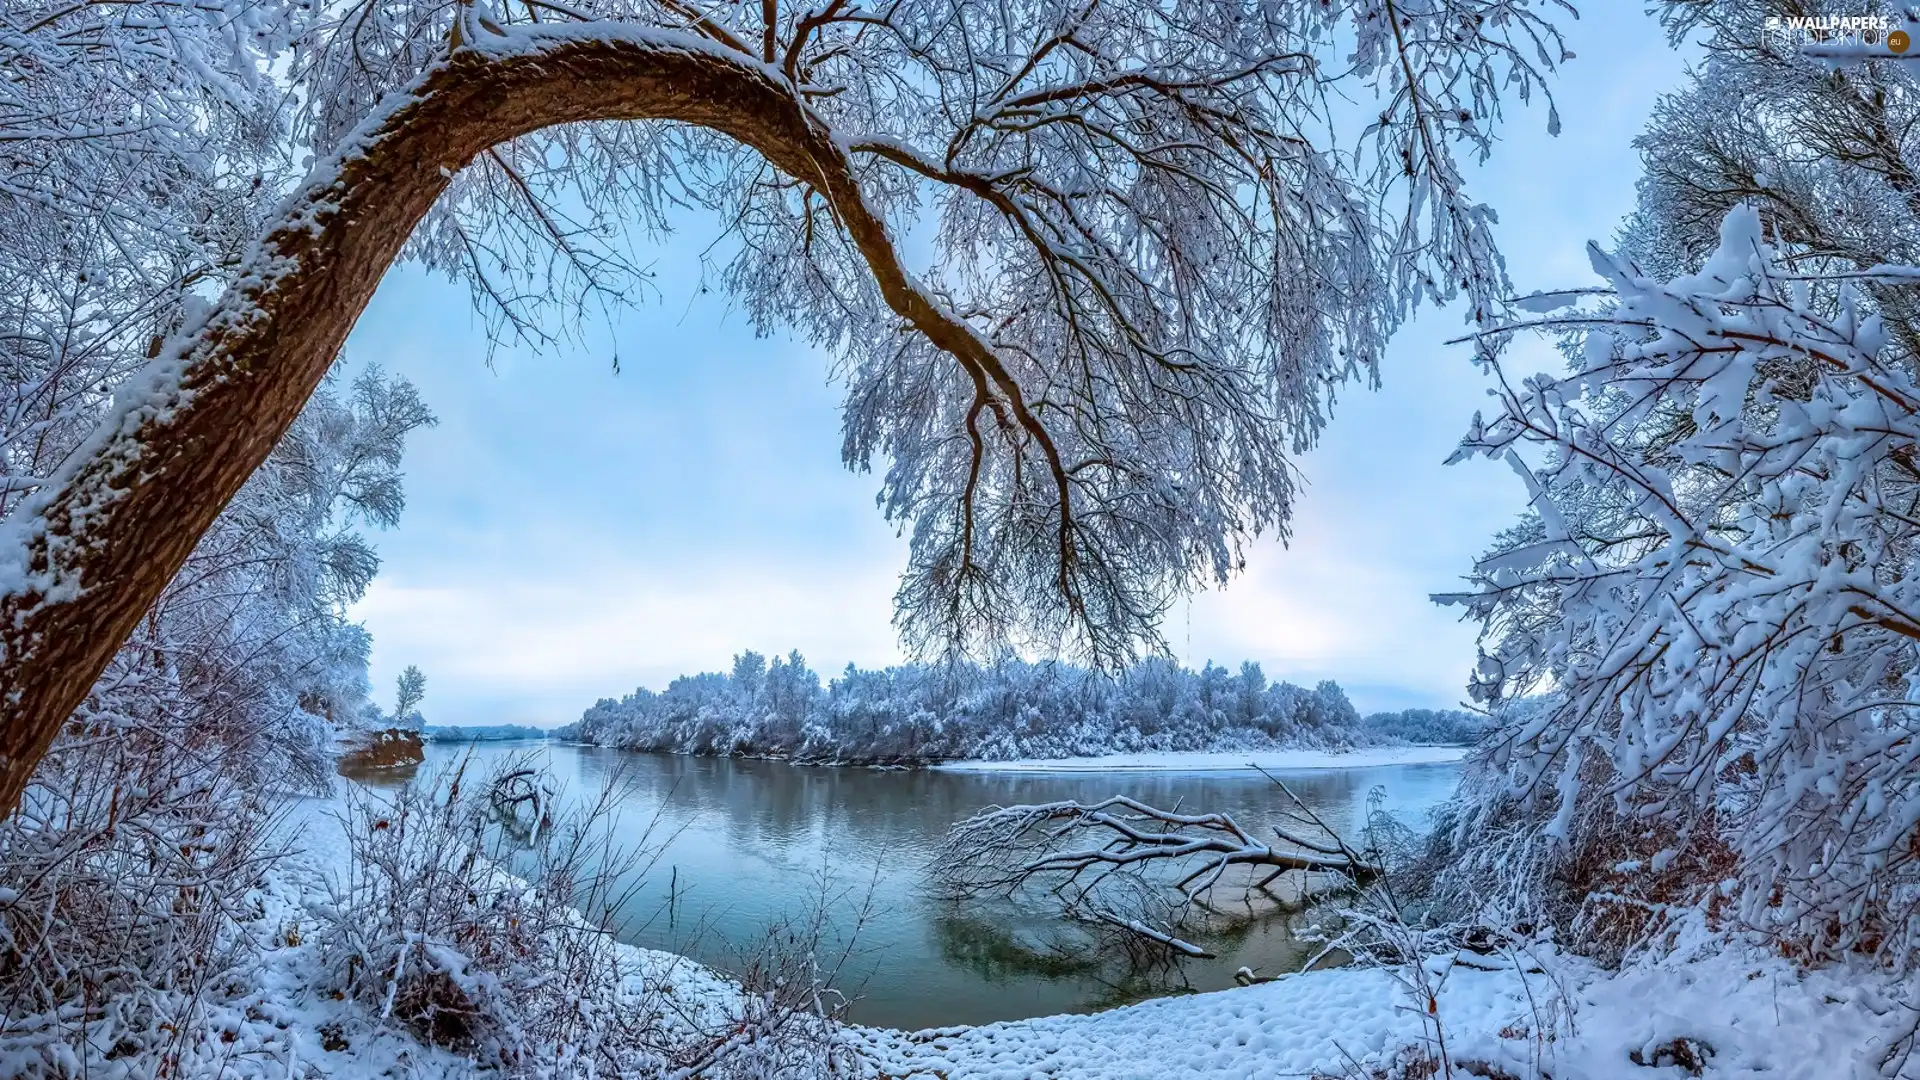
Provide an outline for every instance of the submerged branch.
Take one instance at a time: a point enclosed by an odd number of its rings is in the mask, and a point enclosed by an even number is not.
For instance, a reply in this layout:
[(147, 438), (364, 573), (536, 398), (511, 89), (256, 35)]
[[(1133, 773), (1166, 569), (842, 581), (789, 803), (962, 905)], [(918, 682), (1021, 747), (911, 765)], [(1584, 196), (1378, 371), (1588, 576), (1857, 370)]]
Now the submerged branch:
[(1124, 795), (1092, 803), (1069, 801), (989, 809), (952, 827), (931, 869), (936, 893), (957, 903), (991, 898), (1040, 899), (1075, 921), (1118, 929), (1196, 958), (1210, 954), (1179, 935), (1179, 931), (1227, 910), (1215, 891), (1228, 889), (1253, 912), (1256, 892), (1269, 896), (1272, 883), (1283, 873), (1324, 874), (1362, 885), (1382, 872), (1334, 838), (1318, 839), (1275, 827), (1283, 847), (1258, 840), (1228, 814), (1186, 814), (1159, 809)]

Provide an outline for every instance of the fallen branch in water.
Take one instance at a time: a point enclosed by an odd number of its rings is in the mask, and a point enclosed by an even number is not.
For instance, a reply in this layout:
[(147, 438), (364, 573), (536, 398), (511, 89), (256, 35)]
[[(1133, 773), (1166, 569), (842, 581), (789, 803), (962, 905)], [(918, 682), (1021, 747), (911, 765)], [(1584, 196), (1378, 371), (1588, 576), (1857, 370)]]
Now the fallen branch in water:
[(1251, 914), (1255, 893), (1284, 903), (1271, 887), (1284, 873), (1329, 874), (1360, 885), (1378, 876), (1379, 868), (1360, 858), (1334, 835), (1316, 839), (1276, 827), (1279, 846), (1260, 841), (1227, 814), (1186, 814), (1160, 809), (1126, 796), (1114, 796), (1096, 803), (1069, 801), (989, 809), (952, 827), (931, 869), (937, 894), (954, 901), (1036, 894), (1076, 921), (1116, 929), (1188, 956), (1207, 957), (1209, 952), (1178, 935), (1194, 921), (1195, 911), (1219, 915), (1224, 910), (1215, 890), (1230, 888)]

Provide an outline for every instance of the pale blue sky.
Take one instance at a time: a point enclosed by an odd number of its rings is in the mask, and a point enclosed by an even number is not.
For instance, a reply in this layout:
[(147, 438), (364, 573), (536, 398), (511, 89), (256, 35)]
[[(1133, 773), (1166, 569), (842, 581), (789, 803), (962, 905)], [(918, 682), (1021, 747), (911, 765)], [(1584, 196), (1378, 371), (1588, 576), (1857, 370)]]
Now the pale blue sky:
[[(484, 336), (461, 288), (408, 268), (390, 274), (349, 342), (349, 358), (411, 377), (442, 421), (414, 439), (406, 463), (409, 508), (399, 529), (376, 536), (384, 568), (356, 614), (374, 634), (373, 682), (384, 705), (400, 667), (418, 663), (430, 678), (425, 713), (433, 723), (567, 723), (595, 699), (726, 665), (736, 650), (801, 651), (822, 674), (898, 660), (889, 602), (905, 548), (872, 504), (877, 480), (839, 466), (839, 390), (826, 381), (827, 359), (785, 335), (760, 340), (718, 294), (697, 295), (698, 253), (713, 235), (697, 221), (651, 256), (663, 296), (616, 326), (620, 373), (612, 372), (613, 342), (533, 356), (505, 350), (486, 368)], [(1272, 678), (1339, 681), (1362, 710), (1455, 704), (1474, 654), (1474, 631), (1426, 596), (1455, 586), (1475, 554), (1522, 504), (1514, 476), (1489, 462), (1442, 466), (1486, 391), (1465, 350), (1442, 343), (1462, 327), (1457, 311), (1426, 311), (1392, 343), (1379, 392), (1348, 389), (1322, 446), (1300, 462), (1310, 485), (1298, 505), (1293, 544), (1259, 543), (1241, 580), (1175, 609), (1166, 636), (1185, 662), (1259, 660)], [(1510, 273), (1521, 290), (1587, 283), (1584, 241), (1608, 238), (1631, 203), (1638, 163), (1630, 145), (1658, 94), (1678, 84), (1683, 64), (1637, 6), (1606, 0), (1567, 30), (1576, 58), (1556, 83), (1564, 134), (1546, 136), (1544, 108), (1512, 112), (1493, 161), (1475, 177), (1475, 195), (1497, 207)]]

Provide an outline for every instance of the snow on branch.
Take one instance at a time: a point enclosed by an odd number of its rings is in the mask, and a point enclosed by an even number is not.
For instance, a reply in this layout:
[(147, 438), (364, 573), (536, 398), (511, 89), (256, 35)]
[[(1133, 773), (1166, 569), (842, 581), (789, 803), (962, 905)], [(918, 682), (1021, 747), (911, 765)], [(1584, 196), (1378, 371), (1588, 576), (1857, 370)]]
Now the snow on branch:
[[(1179, 595), (1237, 573), (1253, 537), (1287, 529), (1295, 487), (1293, 457), (1316, 443), (1339, 385), (1374, 378), (1384, 341), (1416, 303), (1468, 294), (1480, 319), (1504, 285), (1487, 209), (1468, 200), (1453, 158), (1459, 146), (1484, 154), (1505, 93), (1527, 98), (1563, 58), (1548, 0), (1377, 0), (1282, 6), (1255, 19), (1231, 0), (1190, 3), (922, 0), (883, 7), (765, 3), (712, 11), (677, 0), (614, 0), (594, 5), (447, 3), (192, 5), (194, 34), (170, 34), (171, 2), (9, 6), (0, 20), (0, 64), (27, 74), (0, 86), (0, 136), (32, 182), (0, 181), (0, 217), (107, 227), (91, 257), (52, 237), (0, 250), (0, 270), (35, 267), (29, 314), (94, 311), (62, 290), (106, 263), (157, 309), (87, 316), (82, 334), (118, 326), (106, 379), (88, 384), (56, 469), (0, 469), (24, 494), (0, 532), (0, 806), (10, 803), (57, 726), (319, 381), (380, 276), (401, 256), (464, 276), (504, 337), (539, 344), (541, 314), (618, 304), (647, 290), (614, 238), (664, 230), (681, 209), (705, 210), (726, 234), (715, 276), (761, 329), (793, 328), (830, 355), (847, 388), (843, 460), (862, 471), (881, 466), (879, 508), (912, 538), (895, 614), (909, 648), (926, 655), (1059, 648), (1111, 667), (1161, 643), (1159, 621)], [(112, 231), (175, 182), (160, 238)], [(1338, 129), (1352, 97), (1380, 105), (1359, 148)], [(100, 97), (157, 132), (92, 121)], [(174, 254), (161, 241), (213, 230), (224, 242)], [(156, 162), (153, 182), (120, 183), (118, 169)], [(213, 193), (226, 216), (195, 219), (196, 193)], [(134, 79), (113, 65), (116, 51), (142, 57)], [(908, 234), (931, 239), (926, 254), (897, 243)]]
[(1117, 795), (1096, 803), (1069, 801), (989, 809), (953, 826), (931, 865), (936, 892), (948, 900), (1042, 898), (1069, 918), (1146, 938), (1189, 956), (1209, 956), (1205, 949), (1179, 936), (1195, 914), (1222, 912), (1236, 900), (1251, 914), (1256, 898), (1270, 905), (1284, 900), (1271, 886), (1289, 871), (1365, 882), (1380, 872), (1330, 835), (1317, 839), (1275, 827), (1277, 844), (1264, 843), (1224, 813), (1181, 814)]
[[(1661, 282), (1594, 247), (1593, 266), (1609, 287), (1602, 303), (1506, 327), (1567, 336), (1571, 371), (1514, 380), (1491, 348), (1483, 358), (1498, 380), (1498, 412), (1475, 422), (1457, 455), (1504, 458), (1529, 487), (1533, 513), (1476, 566), (1473, 591), (1436, 598), (1462, 606), (1485, 627), (1474, 696), (1492, 703), (1534, 691), (1553, 691), (1547, 708), (1518, 711), (1492, 752), (1521, 798), (1550, 815), (1546, 832), (1564, 840), (1582, 804), (1604, 799), (1625, 819), (1727, 846), (1733, 877), (1693, 883), (1693, 900), (1818, 952), (1859, 950), (1910, 967), (1920, 946), (1920, 458), (1920, 392), (1911, 355), (1891, 345), (1880, 312), (1852, 281), (1786, 273), (1755, 209), (1742, 205), (1725, 217), (1717, 248), (1698, 272)], [(1907, 273), (1875, 266), (1874, 278), (1898, 289)]]

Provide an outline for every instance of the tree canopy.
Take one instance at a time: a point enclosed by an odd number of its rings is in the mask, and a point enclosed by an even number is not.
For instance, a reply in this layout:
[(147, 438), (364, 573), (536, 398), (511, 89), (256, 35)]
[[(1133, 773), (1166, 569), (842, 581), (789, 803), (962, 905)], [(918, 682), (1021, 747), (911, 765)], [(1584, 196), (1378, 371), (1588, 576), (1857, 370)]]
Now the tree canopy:
[[(826, 350), (847, 388), (844, 458), (882, 472), (880, 507), (912, 537), (895, 611), (907, 643), (923, 653), (1032, 645), (1120, 661), (1157, 642), (1157, 622), (1174, 595), (1237, 570), (1248, 537), (1285, 528), (1295, 488), (1290, 456), (1314, 443), (1339, 385), (1375, 376), (1384, 339), (1416, 302), (1462, 296), (1484, 317), (1504, 285), (1485, 209), (1462, 190), (1458, 155), (1487, 153), (1504, 94), (1530, 95), (1564, 50), (1540, 3), (1498, 0), (994, 4), (958, 0), (705, 8), (675, 0), (574, 7), (537, 0), (505, 9), (403, 0), (318, 4), (9, 6), (9, 213), (35, 216), (34, 241), (0, 253), (23, 283), (29, 259), (56, 269), (22, 301), (30, 315), (61, 308), (63, 285), (117, 273), (158, 297), (139, 312), (104, 300), (87, 325), (126, 377), (111, 399), (86, 398), (58, 467), (27, 478), (0, 544), (7, 775), (30, 764), (219, 510), (298, 414), (387, 265), (405, 254), (465, 275), (508, 337), (539, 336), (543, 307), (625, 300), (634, 292), (604, 234), (615, 219), (659, 228), (674, 205), (710, 209), (737, 251), (720, 278), (763, 328), (789, 326)], [(166, 234), (144, 244), (113, 225), (135, 214)], [(92, 250), (61, 246), (99, 223)]]

